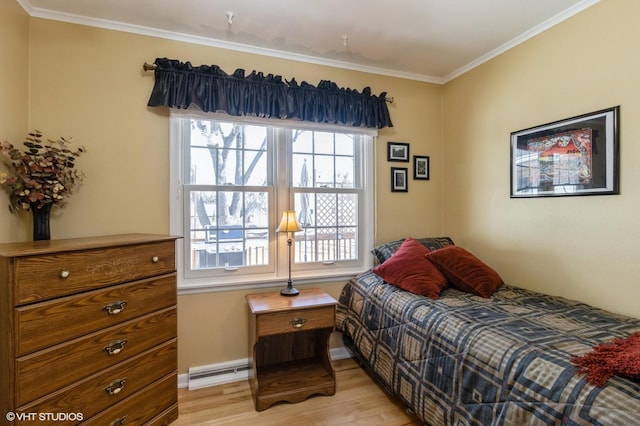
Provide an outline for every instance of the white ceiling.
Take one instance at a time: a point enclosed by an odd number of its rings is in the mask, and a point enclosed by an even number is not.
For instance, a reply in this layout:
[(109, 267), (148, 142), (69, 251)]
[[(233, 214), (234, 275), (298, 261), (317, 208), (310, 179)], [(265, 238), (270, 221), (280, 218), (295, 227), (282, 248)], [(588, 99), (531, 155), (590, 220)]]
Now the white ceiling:
[[(598, 2), (597, 0), (296, 0), (17, 0), (31, 16), (161, 37), (243, 51), (437, 83), (443, 83), (455, 77)], [(233, 12), (232, 24), (228, 22), (227, 12)], [(140, 58), (151, 62), (156, 58)]]

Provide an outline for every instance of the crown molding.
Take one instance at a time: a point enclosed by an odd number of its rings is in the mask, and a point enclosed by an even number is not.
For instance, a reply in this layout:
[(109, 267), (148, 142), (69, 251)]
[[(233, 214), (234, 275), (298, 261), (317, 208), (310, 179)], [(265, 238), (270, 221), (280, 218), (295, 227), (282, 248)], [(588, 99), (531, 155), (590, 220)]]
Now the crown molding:
[(458, 69), (441, 79), (442, 85), (452, 80), (509, 50), (543, 32), (553, 27), (599, 2), (601, 0), (584, 0), (567, 9), (544, 22), (484, 55)]
[(33, 7), (28, 0), (16, 0), (17, 3), (31, 16), (32, 16)]
[(548, 20), (456, 70), (444, 77), (433, 76), (353, 63), (342, 61), (254, 46), (170, 31), (71, 14), (33, 7), (29, 0), (16, 0), (30, 16), (40, 18), (136, 34), (230, 50), (338, 68), (436, 84), (444, 84), (458, 77), (543, 32), (599, 2), (601, 0), (583, 0)]
[(71, 14), (33, 7), (28, 0), (15, 0), (33, 17), (106, 29), (125, 32), (182, 42), (207, 46), (272, 57), (363, 72), (438, 84), (442, 84), (442, 79), (437, 77), (388, 69), (307, 55), (266, 48), (259, 47), (238, 43), (157, 29), (114, 21), (106, 20)]

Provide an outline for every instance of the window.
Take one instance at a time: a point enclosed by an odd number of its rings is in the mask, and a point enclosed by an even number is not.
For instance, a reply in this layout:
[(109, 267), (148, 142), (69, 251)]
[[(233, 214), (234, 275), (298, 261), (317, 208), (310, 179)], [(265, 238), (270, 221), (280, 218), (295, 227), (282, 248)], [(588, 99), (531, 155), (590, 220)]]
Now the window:
[(292, 254), (294, 281), (301, 284), (305, 280), (340, 279), (362, 271), (371, 266), (368, 249), (373, 243), (373, 203), (372, 154), (373, 136), (370, 131), (358, 132), (348, 129), (295, 122), (296, 128), (279, 120), (247, 119), (218, 114), (205, 114), (191, 111), (171, 112), (171, 232), (184, 236), (179, 242), (179, 285), (181, 289), (216, 288), (220, 289), (256, 287), (286, 281), (288, 270), (287, 236), (275, 232), (282, 210), (295, 210), (303, 230), (295, 233)]

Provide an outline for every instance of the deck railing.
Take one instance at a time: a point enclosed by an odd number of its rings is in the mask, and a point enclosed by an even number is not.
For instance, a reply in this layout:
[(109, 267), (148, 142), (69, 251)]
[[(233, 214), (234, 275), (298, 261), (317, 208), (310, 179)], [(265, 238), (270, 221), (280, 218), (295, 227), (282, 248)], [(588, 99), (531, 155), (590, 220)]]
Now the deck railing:
[[(348, 260), (357, 258), (356, 238), (341, 238), (343, 239), (294, 240), (292, 251), (294, 263), (317, 262), (323, 262), (339, 260)], [(269, 258), (269, 254), (268, 245), (262, 246), (247, 247), (244, 251), (221, 253), (225, 260), (220, 259), (220, 266), (224, 266), (225, 262), (229, 266), (255, 266), (268, 264)], [(206, 250), (195, 248), (192, 251), (192, 268), (196, 269), (216, 267), (216, 254)], [(233, 265), (230, 263), (237, 263)]]

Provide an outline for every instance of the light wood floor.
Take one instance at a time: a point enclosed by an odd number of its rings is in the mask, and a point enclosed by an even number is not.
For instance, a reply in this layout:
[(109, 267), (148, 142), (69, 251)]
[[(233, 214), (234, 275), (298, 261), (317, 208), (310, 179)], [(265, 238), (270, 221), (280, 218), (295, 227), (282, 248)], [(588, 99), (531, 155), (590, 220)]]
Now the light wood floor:
[(353, 359), (335, 360), (337, 384), (336, 394), (332, 396), (314, 396), (298, 404), (281, 403), (261, 412), (255, 411), (248, 382), (243, 381), (191, 391), (180, 389), (178, 393), (179, 409), (179, 418), (171, 426), (194, 425), (245, 425), (268, 426), (327, 425), (400, 426), (421, 424), (417, 418), (408, 414), (401, 403), (387, 394)]

